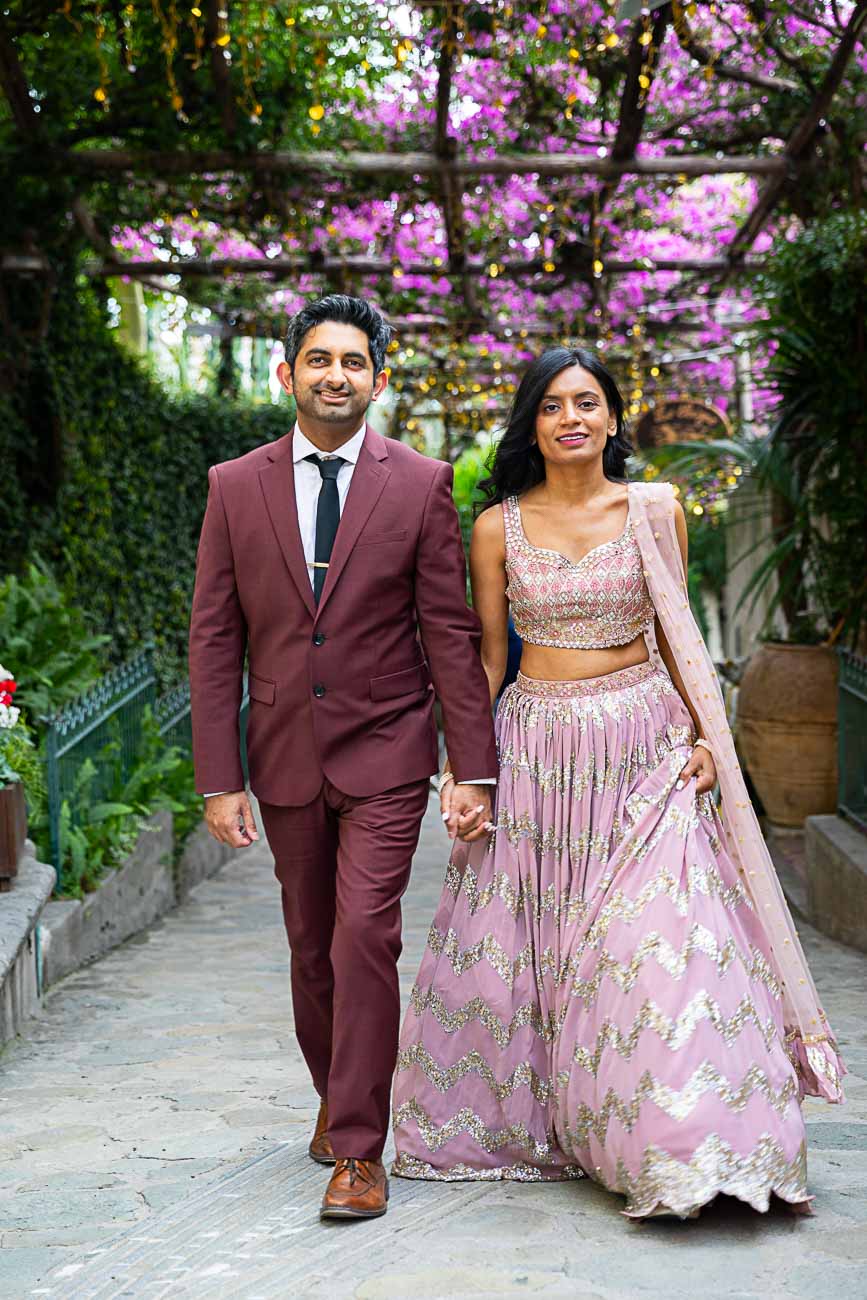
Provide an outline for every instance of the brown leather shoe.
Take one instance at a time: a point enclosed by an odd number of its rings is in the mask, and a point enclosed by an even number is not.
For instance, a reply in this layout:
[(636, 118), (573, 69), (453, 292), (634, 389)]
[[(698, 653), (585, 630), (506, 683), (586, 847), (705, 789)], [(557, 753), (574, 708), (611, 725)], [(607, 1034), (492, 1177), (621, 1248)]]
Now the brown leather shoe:
[(338, 1158), (320, 1209), (320, 1218), (367, 1218), (378, 1217), (386, 1213), (389, 1193), (387, 1177), (382, 1162), (378, 1160)]
[(321, 1101), (315, 1129), (313, 1137), (309, 1145), (308, 1152), (311, 1158), (320, 1164), (331, 1165), (335, 1164), (335, 1158), (327, 1130), (328, 1121), (327, 1116), (327, 1105), (325, 1101)]

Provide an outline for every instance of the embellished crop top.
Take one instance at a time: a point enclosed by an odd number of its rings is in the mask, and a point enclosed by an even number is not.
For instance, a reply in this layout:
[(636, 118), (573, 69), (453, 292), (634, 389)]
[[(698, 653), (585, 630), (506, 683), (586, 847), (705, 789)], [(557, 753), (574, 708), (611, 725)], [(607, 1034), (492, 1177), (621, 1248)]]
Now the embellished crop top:
[(508, 599), (515, 628), (522, 640), (534, 645), (568, 649), (601, 649), (630, 643), (654, 620), (655, 611), (644, 576), (642, 559), (630, 519), (619, 537), (593, 548), (576, 563), (557, 551), (531, 545), (524, 532), (518, 499), (510, 496), (503, 501)]

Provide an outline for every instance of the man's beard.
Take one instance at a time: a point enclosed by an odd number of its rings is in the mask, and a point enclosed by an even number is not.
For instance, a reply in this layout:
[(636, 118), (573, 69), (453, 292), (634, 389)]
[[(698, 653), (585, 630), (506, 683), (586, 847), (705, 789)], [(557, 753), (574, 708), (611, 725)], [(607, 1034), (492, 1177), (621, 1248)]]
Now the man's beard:
[(322, 400), (319, 392), (312, 388), (306, 388), (300, 394), (296, 391), (295, 396), (296, 408), (301, 415), (326, 423), (347, 423), (352, 420), (357, 420), (360, 425), (370, 404), (372, 394), (366, 395), (357, 393), (354, 389), (345, 394), (346, 400), (338, 404), (331, 404)]

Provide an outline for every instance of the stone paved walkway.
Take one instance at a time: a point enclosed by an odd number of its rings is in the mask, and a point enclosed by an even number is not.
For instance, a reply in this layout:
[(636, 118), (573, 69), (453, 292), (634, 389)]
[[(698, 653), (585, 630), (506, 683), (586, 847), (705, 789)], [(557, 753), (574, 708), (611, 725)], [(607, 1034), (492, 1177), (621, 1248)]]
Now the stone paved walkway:
[[(199, 887), (187, 903), (150, 932), (64, 982), (48, 998), (44, 1014), (0, 1060), (0, 1298), (182, 1297), (186, 1300), (277, 1300), (284, 1297), (432, 1298), (536, 1294), (573, 1300), (630, 1300), (634, 1297), (799, 1297), (865, 1300), (867, 1287), (867, 959), (812, 934), (806, 937), (810, 958), (851, 1069), (846, 1108), (808, 1103), (811, 1184), (819, 1213), (807, 1222), (778, 1211), (763, 1218), (734, 1203), (715, 1205), (696, 1223), (629, 1224), (618, 1214), (619, 1202), (589, 1183), (554, 1186), (442, 1186), (393, 1180), (390, 1214), (374, 1224), (319, 1224), (316, 1210), (326, 1174), (303, 1156), (314, 1114), (314, 1098), (293, 1039), (287, 988), (287, 957), (268, 850), (259, 846)], [(434, 808), (429, 816), (406, 904), (404, 991), (409, 991), (438, 893), (448, 846)]]

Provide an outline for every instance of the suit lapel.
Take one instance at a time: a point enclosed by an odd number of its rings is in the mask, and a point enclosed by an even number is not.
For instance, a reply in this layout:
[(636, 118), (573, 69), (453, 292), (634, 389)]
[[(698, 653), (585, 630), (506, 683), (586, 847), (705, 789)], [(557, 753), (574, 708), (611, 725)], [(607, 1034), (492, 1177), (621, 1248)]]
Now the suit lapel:
[(369, 426), (355, 467), (335, 540), (328, 571), (316, 613), (321, 613), (333, 590), (362, 530), (376, 505), (390, 475), (387, 465), (387, 442)]
[(299, 526), (294, 483), (294, 468), (291, 453), (293, 437), (289, 434), (283, 446), (275, 443), (269, 464), (258, 473), (268, 515), (285, 562), (303, 600), (311, 615), (315, 617), (317, 609), (304, 556)]

